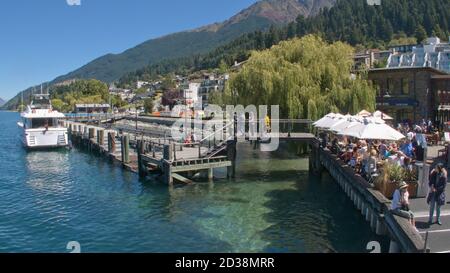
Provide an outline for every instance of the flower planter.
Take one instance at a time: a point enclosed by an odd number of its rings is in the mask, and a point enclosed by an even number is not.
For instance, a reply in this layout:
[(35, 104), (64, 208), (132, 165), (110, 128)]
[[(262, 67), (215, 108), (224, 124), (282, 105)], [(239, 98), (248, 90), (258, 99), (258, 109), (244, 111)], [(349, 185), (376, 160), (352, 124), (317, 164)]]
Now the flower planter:
[(387, 181), (386, 180), (384, 192), (382, 192), (386, 198), (391, 199), (393, 198), (393, 195), (398, 186), (398, 184), (397, 182)]
[(408, 191), (410, 199), (411, 198), (416, 198), (417, 196), (418, 189), (418, 185), (417, 181), (409, 181), (408, 183), (407, 181), (408, 187)]

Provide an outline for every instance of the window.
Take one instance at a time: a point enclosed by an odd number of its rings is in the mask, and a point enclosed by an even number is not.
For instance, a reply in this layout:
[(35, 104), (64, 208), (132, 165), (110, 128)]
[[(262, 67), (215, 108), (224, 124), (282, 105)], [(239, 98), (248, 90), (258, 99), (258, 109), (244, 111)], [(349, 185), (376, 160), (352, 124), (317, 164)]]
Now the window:
[(379, 97), (381, 96), (381, 88), (379, 83), (378, 80), (373, 80), (372, 82), (373, 86), (376, 91), (376, 96)]
[(41, 118), (35, 118), (33, 119), (32, 120), (32, 127), (33, 129), (38, 128), (52, 127), (53, 125), (53, 119)]
[(387, 81), (387, 91), (390, 93), (392, 93), (392, 90), (390, 89), (394, 89), (394, 82), (392, 78), (388, 78)]
[(404, 95), (408, 95), (409, 93), (409, 80), (406, 78), (402, 78), (401, 81), (401, 94)]
[(401, 122), (403, 123), (407, 122), (409, 123), (413, 121), (414, 115), (412, 109), (398, 109), (396, 115), (396, 120), (397, 122)]

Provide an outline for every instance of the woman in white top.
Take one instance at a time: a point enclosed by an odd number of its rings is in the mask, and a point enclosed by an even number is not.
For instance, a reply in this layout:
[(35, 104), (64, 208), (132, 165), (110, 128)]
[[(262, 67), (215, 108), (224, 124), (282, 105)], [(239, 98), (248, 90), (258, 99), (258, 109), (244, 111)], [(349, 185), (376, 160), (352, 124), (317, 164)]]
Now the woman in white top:
[(407, 188), (408, 188), (408, 184), (402, 181), (403, 182), (400, 182), (398, 187), (394, 193), (391, 208), (393, 213), (399, 216), (409, 219), (412, 225), (415, 226), (414, 214), (410, 211), (409, 206), (409, 194)]

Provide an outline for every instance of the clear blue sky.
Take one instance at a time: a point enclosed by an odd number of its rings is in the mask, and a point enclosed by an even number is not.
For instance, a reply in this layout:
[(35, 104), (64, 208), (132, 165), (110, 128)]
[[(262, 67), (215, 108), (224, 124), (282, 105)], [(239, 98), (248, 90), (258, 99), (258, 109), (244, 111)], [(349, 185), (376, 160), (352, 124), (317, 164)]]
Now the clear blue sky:
[(208, 24), (225, 20), (257, 0), (81, 0), (81, 6), (71, 6), (66, 2), (75, 2), (79, 0), (2, 0), (0, 10), (0, 98), (9, 99), (22, 90), (45, 81), (52, 80), (58, 76), (69, 72), (83, 65), (96, 58), (108, 53), (119, 53), (149, 39), (175, 32), (194, 28)]

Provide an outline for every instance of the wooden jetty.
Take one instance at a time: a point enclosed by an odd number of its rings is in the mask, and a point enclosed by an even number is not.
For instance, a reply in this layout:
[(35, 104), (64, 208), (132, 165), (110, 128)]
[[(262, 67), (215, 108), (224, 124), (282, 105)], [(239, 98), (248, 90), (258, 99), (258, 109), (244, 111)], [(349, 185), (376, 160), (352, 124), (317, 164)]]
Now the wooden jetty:
[(226, 139), (219, 137), (224, 135), (227, 127), (219, 128), (214, 132), (199, 142), (186, 144), (176, 142), (167, 138), (152, 138), (144, 136), (138, 136), (126, 133), (121, 134), (115, 130), (105, 128), (72, 121), (61, 121), (63, 126), (67, 127), (73, 145), (83, 148), (91, 152), (106, 156), (116, 162), (120, 163), (124, 168), (137, 173), (143, 178), (153, 172), (158, 172), (162, 173), (163, 181), (170, 185), (175, 181), (188, 184), (192, 183), (191, 176), (199, 172), (205, 172), (211, 182), (213, 178), (214, 169), (227, 167), (229, 176), (234, 177), (236, 153), (236, 141), (230, 137)]
[[(138, 173), (140, 177), (144, 178), (150, 174), (156, 172), (160, 173), (164, 183), (172, 185), (175, 181), (179, 183), (190, 184), (194, 175), (198, 173), (204, 173), (211, 182), (214, 176), (214, 169), (221, 168), (227, 168), (227, 177), (234, 177), (236, 168), (237, 141), (242, 140), (246, 141), (251, 140), (256, 144), (272, 139), (277, 138), (282, 141), (304, 141), (308, 142), (314, 139), (314, 135), (309, 133), (265, 133), (254, 137), (247, 134), (238, 138), (236, 120), (229, 122), (223, 122), (218, 126), (214, 125), (212, 131), (202, 131), (202, 139), (194, 143), (182, 143), (174, 141), (166, 137), (152, 137), (144, 132), (134, 129), (130, 132), (113, 130), (98, 126), (74, 121), (66, 120), (61, 122), (63, 126), (67, 127), (73, 144), (109, 158), (121, 164), (124, 168)], [(306, 120), (275, 120), (282, 124), (291, 123), (311, 123)]]

